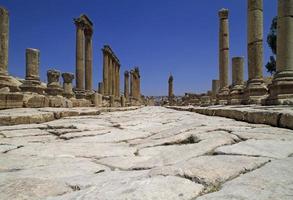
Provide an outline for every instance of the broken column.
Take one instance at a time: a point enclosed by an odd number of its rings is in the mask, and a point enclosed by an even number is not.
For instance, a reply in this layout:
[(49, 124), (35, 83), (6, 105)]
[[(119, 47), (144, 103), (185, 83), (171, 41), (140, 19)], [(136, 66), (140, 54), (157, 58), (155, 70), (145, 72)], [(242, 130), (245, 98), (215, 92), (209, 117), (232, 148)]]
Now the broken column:
[(99, 82), (98, 85), (98, 93), (100, 94), (104, 94), (104, 91), (103, 82)]
[(37, 49), (28, 48), (27, 50), (26, 48), (26, 75), (25, 80), (21, 86), (20, 87), (22, 91), (27, 92), (32, 92), (40, 94), (43, 94), (44, 92), (44, 88), (41, 84), (39, 74), (40, 55), (40, 51)]
[(233, 57), (232, 60), (232, 87), (230, 91), (229, 100), (229, 104), (241, 104), (243, 100), (243, 94), (244, 86), (243, 75), (244, 61), (244, 57)]
[(0, 89), (3, 88), (8, 88), (6, 89), (12, 92), (20, 91), (19, 86), (21, 83), (13, 77), (9, 76), (8, 69), (8, 61), (9, 41), (9, 11), (2, 7), (0, 7)]
[(168, 81), (168, 93), (169, 105), (173, 105), (174, 97), (173, 83), (173, 79), (174, 80), (172, 75), (170, 75)]
[(248, 24), (247, 28), (248, 40), (247, 46), (248, 54), (248, 78), (247, 85), (245, 89), (245, 95), (244, 104), (260, 104), (262, 99), (266, 97), (267, 92), (267, 88), (264, 83), (262, 70), (263, 64), (263, 0), (248, 0), (247, 8), (248, 16)]
[(85, 89), (86, 91), (91, 92), (92, 90), (92, 61), (93, 63), (92, 56), (92, 36), (93, 32), (92, 27), (88, 26), (87, 26), (84, 31), (85, 37)]
[(219, 16), (220, 21), (219, 34), (219, 74), (220, 86), (220, 90), (217, 97), (217, 102), (220, 104), (227, 104), (228, 96), (229, 92), (228, 83), (228, 76), (229, 56), (229, 23), (228, 19), (229, 13), (228, 9), (221, 9), (218, 14)]
[(63, 90), (60, 85), (59, 81), (60, 75), (60, 71), (52, 69), (47, 71), (47, 82), (48, 80), (46, 92), (50, 95), (58, 95), (62, 94)]
[(266, 99), (266, 104), (272, 105), (281, 104), (293, 105), (293, 37), (292, 39), (293, 31), (293, 0), (278, 0), (278, 18), (277, 22), (278, 26), (277, 31), (277, 54), (276, 73), (274, 76), (272, 83), (269, 88), (269, 96), (267, 100)]
[(124, 76), (124, 96), (127, 102), (129, 99), (129, 72), (127, 71), (125, 71)]
[(74, 74), (70, 73), (62, 73), (63, 83), (63, 96), (69, 98), (73, 97), (74, 96), (72, 82), (74, 78)]
[(214, 99), (218, 93), (220, 87), (219, 80), (212, 80), (212, 93)]

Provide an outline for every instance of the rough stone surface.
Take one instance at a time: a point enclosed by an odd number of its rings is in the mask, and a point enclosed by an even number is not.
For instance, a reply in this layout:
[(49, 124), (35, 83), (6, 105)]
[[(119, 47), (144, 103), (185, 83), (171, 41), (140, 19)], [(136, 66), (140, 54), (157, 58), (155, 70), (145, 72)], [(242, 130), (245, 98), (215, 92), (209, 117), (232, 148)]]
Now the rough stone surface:
[[(0, 121), (4, 125), (0, 127), (0, 199), (54, 199), (58, 200), (79, 199), (119, 199), (123, 200), (156, 199), (262, 199), (290, 199), (292, 195), (292, 179), (293, 131), (289, 129), (273, 127), (262, 124), (253, 124), (220, 117), (202, 115), (192, 112), (178, 111), (161, 107), (155, 107), (93, 108), (27, 108), (13, 109), (0, 111)], [(216, 111), (222, 115), (227, 114), (225, 109), (221, 108)]]

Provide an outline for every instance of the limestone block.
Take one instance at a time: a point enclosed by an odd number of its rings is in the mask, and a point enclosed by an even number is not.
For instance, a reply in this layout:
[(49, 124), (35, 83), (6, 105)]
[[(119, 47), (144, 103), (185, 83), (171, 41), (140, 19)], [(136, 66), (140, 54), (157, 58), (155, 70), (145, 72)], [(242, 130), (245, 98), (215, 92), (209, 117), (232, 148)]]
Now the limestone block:
[(0, 109), (17, 108), (19, 108), (23, 106), (23, 98), (24, 98), (23, 94), (19, 93), (0, 93)]
[(24, 99), (23, 101), (24, 107), (31, 108), (35, 108), (48, 107), (49, 105), (49, 99), (44, 95), (37, 94), (33, 93), (24, 93)]
[(94, 93), (93, 96), (93, 100), (95, 107), (101, 107), (102, 106), (102, 102), (103, 100), (102, 99), (103, 95), (98, 93)]

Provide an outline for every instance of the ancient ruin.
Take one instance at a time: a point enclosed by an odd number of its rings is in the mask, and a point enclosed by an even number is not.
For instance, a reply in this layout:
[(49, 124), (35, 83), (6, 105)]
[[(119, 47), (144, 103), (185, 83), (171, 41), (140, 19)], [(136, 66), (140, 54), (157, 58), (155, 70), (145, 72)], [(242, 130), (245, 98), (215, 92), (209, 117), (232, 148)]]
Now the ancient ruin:
[[(43, 47), (33, 48), (22, 47), (23, 64), (19, 66), (9, 65), (9, 21), (21, 17), (11, 18), (7, 9), (0, 6), (0, 200), (18, 199), (23, 200), (33, 199), (68, 200), (78, 199), (125, 200), (146, 200), (150, 199), (175, 200), (291, 200), (293, 196), (293, 57), (293, 0), (277, 0), (276, 71), (271, 77), (264, 73), (265, 48), (264, 43), (264, 14), (266, 6), (264, 0), (246, 0), (247, 7), (241, 9), (248, 14), (243, 19), (247, 21), (247, 48), (237, 48), (243, 52), (236, 52), (232, 43), (236, 31), (229, 31), (229, 20), (235, 17), (235, 7), (221, 9), (208, 5), (209, 9), (214, 9), (212, 19), (219, 24), (219, 33), (212, 41), (216, 47), (216, 51), (211, 57), (218, 57), (217, 65), (212, 64), (214, 75), (208, 74), (210, 78), (205, 83), (209, 89), (199, 92), (192, 91), (179, 94), (182, 78), (187, 79), (188, 68), (184, 68), (183, 73), (178, 74), (177, 67), (181, 70), (185, 63), (181, 63), (173, 68), (167, 83), (165, 71), (161, 86), (156, 76), (163, 67), (158, 65), (160, 59), (164, 58), (173, 63), (177, 57), (170, 59), (170, 55), (160, 56), (149, 65), (136, 58), (127, 40), (127, 45), (119, 44), (108, 31), (101, 32), (105, 29), (93, 13), (97, 11), (79, 15), (74, 21), (75, 28), (69, 18), (65, 21), (72, 29), (73, 40), (76, 40), (76, 48), (70, 48), (73, 54), (71, 70), (46, 57), (42, 54), (47, 54)], [(117, 12), (117, 8), (107, 6), (100, 16), (110, 13), (117, 22), (114, 26), (123, 39), (133, 39), (133, 35), (128, 31), (117, 28), (119, 22), (113, 13)], [(161, 52), (152, 46), (141, 54), (148, 59)], [(146, 96), (148, 90), (154, 90), (162, 86), (165, 96)], [(194, 80), (203, 75), (202, 65), (192, 63), (191, 67), (199, 65), (197, 73), (190, 73)], [(164, 7), (168, 13), (167, 18), (176, 16), (176, 24), (185, 19)], [(24, 74), (22, 78), (15, 75), (13, 70), (17, 67)], [(146, 80), (150, 76), (154, 84), (146, 88)], [(205, 86), (188, 84), (196, 91)], [(108, 18), (104, 16), (107, 26), (113, 26)], [(180, 38), (179, 43), (187, 39), (178, 34), (175, 38)], [(163, 24), (160, 18), (155, 18), (159, 25)], [(136, 25), (132, 18), (130, 26)], [(244, 37), (238, 37), (241, 41), (246, 41)], [(85, 2), (82, 9), (88, 9)], [(16, 50), (12, 49), (11, 53), (16, 55)], [(148, 12), (142, 19), (147, 20)], [(29, 13), (34, 15), (43, 11)], [(19, 42), (19, 38), (10, 44)], [(100, 35), (108, 35), (106, 39)], [(184, 58), (188, 58), (184, 50)], [(230, 21), (234, 26), (235, 20)], [(11, 1), (8, 5), (15, 5)], [(156, 47), (161, 44), (154, 43)]]

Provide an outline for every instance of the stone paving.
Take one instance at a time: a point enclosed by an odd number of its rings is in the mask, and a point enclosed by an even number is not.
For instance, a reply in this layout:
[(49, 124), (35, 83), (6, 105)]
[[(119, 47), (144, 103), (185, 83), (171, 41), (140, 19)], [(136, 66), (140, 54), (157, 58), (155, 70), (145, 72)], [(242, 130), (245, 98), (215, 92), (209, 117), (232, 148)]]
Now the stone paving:
[(169, 199), (230, 200), (234, 199), (265, 200), (272, 199), (293, 200), (293, 130), (274, 127), (262, 124), (251, 124), (221, 117), (203, 115), (191, 112), (181, 111), (159, 107), (144, 107), (138, 109), (120, 112), (98, 112), (91, 115), (79, 115), (54, 119), (40, 124), (35, 123), (7, 126), (0, 126), (0, 199), (39, 199), (62, 200), (77, 199), (122, 200)]

